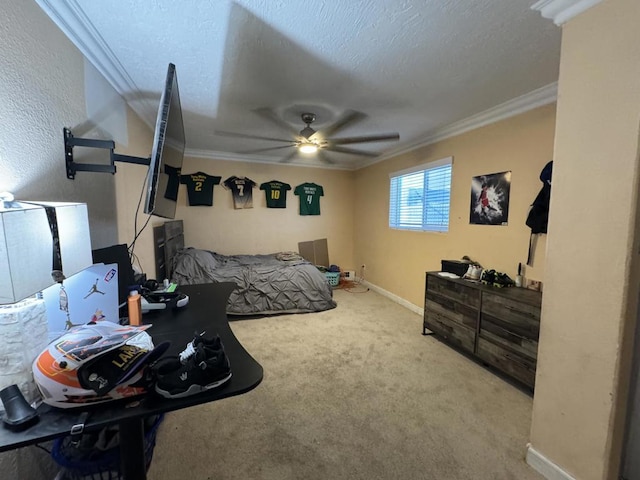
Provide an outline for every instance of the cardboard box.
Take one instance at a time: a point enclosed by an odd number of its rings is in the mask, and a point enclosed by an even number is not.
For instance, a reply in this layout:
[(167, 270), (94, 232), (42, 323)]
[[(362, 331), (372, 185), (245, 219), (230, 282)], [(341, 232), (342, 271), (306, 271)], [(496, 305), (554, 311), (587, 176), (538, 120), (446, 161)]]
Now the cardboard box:
[(328, 254), (328, 247), (327, 238), (312, 241), (298, 242), (298, 252), (302, 257), (315, 265), (327, 267), (330, 266)]

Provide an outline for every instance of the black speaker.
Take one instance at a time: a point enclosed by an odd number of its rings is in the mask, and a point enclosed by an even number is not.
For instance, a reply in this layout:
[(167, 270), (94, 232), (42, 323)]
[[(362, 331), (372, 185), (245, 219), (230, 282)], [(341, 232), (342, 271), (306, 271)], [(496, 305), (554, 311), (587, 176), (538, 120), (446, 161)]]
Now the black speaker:
[(9, 429), (17, 431), (25, 429), (38, 421), (38, 415), (35, 409), (29, 405), (19, 389), (17, 385), (13, 384), (5, 388), (0, 391), (0, 399), (4, 407), (5, 413), (3, 420), (4, 425)]

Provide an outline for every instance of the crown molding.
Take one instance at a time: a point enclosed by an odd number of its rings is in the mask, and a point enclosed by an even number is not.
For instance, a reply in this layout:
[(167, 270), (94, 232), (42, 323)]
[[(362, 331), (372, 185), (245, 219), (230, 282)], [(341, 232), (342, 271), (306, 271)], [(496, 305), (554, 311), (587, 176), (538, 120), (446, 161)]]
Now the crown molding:
[(540, 0), (530, 7), (533, 10), (539, 11), (544, 18), (552, 19), (556, 25), (560, 26), (593, 6), (602, 2), (602, 0)]
[[(123, 97), (135, 112), (144, 120), (147, 114), (155, 108), (148, 104), (148, 99), (142, 98), (139, 94), (139, 89), (102, 37), (78, 4), (76, 0), (67, 0), (63, 2), (55, 0), (35, 0), (41, 8), (85, 57), (109, 83), (119, 95)], [(145, 112), (143, 105), (151, 109)]]
[(396, 149), (390, 150), (370, 162), (363, 162), (356, 168), (362, 168), (388, 159), (432, 144), (445, 139), (503, 120), (542, 106), (555, 102), (557, 98), (558, 84), (555, 82), (472, 116), (439, 129), (435, 129), (419, 139)]
[(51, 0), (35, 0), (38, 4), (81, 52), (100, 72), (121, 96), (137, 90), (136, 85), (126, 72), (116, 57), (75, 0), (67, 0), (63, 2)]

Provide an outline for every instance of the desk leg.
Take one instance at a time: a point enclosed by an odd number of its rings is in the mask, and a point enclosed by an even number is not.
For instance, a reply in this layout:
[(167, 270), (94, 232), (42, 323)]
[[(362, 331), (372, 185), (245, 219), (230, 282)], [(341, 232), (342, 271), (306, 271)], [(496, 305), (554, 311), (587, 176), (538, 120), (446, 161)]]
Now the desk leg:
[(120, 444), (120, 455), (121, 469), (125, 480), (146, 480), (146, 474), (145, 448), (144, 429), (144, 418), (136, 418), (119, 422)]

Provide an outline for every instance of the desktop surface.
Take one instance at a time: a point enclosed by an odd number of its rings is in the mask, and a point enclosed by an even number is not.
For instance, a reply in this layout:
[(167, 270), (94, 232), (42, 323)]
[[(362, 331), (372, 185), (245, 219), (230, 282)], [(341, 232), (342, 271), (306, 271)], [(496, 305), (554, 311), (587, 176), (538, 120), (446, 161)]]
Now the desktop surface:
[(43, 404), (38, 407), (39, 422), (22, 432), (14, 432), (2, 427), (0, 431), (0, 452), (68, 435), (72, 426), (79, 422), (82, 412), (89, 412), (84, 431), (95, 431), (112, 424), (180, 409), (245, 393), (256, 387), (262, 380), (263, 370), (260, 364), (254, 360), (235, 337), (229, 326), (226, 314), (226, 305), (230, 294), (236, 287), (235, 283), (226, 282), (179, 287), (191, 298), (189, 304), (183, 308), (151, 312), (143, 316), (143, 323), (152, 325), (147, 332), (152, 336), (155, 346), (167, 340), (172, 344), (164, 355), (178, 355), (195, 334), (205, 332), (206, 338), (218, 334), (222, 341), (231, 365), (232, 378), (221, 387), (184, 398), (166, 399), (152, 392), (145, 395), (87, 407), (60, 409)]

